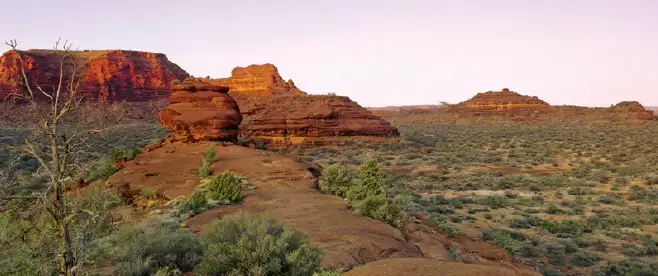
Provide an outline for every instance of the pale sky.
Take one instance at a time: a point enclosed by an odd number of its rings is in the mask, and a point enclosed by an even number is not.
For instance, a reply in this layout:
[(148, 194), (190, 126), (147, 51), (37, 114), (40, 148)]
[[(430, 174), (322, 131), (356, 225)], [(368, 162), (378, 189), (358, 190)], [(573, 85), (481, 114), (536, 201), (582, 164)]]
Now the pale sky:
[(194, 76), (229, 77), (232, 67), (266, 63), (276, 64), (285, 79), (292, 78), (299, 88), (310, 93), (335, 93), (348, 96), (365, 106), (454, 103), (468, 99), (476, 93), (506, 87), (523, 94), (535, 95), (552, 104), (570, 104), (590, 106), (606, 106), (624, 100), (637, 100), (648, 106), (658, 106), (658, 0), (283, 0), (186, 0), (117, 0), (111, 1), (76, 0), (0, 0), (0, 40), (17, 39), (21, 48), (49, 48), (59, 35), (81, 49), (122, 49), (160, 52)]

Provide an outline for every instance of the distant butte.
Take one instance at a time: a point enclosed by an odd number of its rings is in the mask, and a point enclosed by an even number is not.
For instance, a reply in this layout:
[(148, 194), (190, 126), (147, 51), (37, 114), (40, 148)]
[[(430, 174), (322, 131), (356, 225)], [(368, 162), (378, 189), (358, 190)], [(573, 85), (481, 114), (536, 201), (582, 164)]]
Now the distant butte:
[(624, 101), (609, 107), (598, 107), (594, 108), (577, 106), (551, 105), (535, 96), (523, 95), (505, 88), (500, 91), (490, 91), (478, 93), (468, 100), (452, 105), (414, 106), (407, 106), (403, 108), (388, 107), (382, 108), (370, 108), (375, 114), (383, 116), (387, 115), (391, 112), (424, 113), (430, 112), (436, 114), (439, 118), (452, 120), (456, 119), (473, 117), (480, 118), (508, 118), (514, 120), (519, 120), (560, 119), (610, 120), (656, 120), (656, 111), (650, 108), (646, 108), (636, 101)]
[(489, 91), (477, 94), (469, 100), (459, 103), (451, 107), (454, 111), (470, 113), (474, 115), (486, 115), (498, 113), (516, 114), (526, 112), (532, 112), (542, 110), (546, 110), (551, 105), (535, 96), (522, 95), (506, 88), (504, 88), (500, 91)]

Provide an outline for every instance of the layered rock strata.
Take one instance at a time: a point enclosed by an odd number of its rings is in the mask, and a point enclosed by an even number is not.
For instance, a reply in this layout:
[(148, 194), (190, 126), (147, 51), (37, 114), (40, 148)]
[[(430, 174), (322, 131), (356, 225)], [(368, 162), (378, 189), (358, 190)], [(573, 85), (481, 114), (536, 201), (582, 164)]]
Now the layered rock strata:
[(158, 115), (159, 119), (163, 126), (174, 131), (170, 137), (174, 140), (191, 141), (205, 141), (209, 140), (222, 141), (237, 141), (238, 129), (242, 119), (238, 105), (228, 93), (229, 88), (204, 82), (198, 79), (189, 78), (179, 84), (174, 85), (169, 99), (171, 104), (163, 108)]
[[(86, 50), (71, 52), (72, 56), (67, 62), (74, 60), (80, 84), (77, 91), (88, 100), (101, 102), (124, 101), (148, 101), (169, 96), (172, 81), (186, 78), (190, 75), (177, 65), (168, 60), (164, 54), (158, 53), (118, 50)], [(0, 56), (0, 99), (4, 99), (9, 95), (21, 92), (20, 64), (17, 53), (21, 53), (23, 64), (31, 85), (38, 85), (49, 91), (58, 84), (60, 73), (60, 59), (64, 52), (51, 50), (29, 50), (20, 52), (9, 51)], [(68, 62), (64, 69), (74, 68)], [(65, 77), (70, 76), (70, 71), (66, 71)], [(68, 84), (69, 79), (65, 78), (63, 83)]]

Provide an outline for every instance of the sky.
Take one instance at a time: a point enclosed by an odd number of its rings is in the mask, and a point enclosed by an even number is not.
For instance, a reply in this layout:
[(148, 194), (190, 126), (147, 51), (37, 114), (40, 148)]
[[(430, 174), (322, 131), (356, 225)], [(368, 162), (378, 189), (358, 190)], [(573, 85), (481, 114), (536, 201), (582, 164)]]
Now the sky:
[(622, 100), (636, 100), (647, 106), (658, 106), (658, 0), (280, 0), (176, 0), (119, 0), (109, 1), (87, 0), (0, 0), (0, 40), (17, 39), (21, 49), (49, 48), (58, 37), (72, 41), (79, 49), (124, 49), (165, 53), (170, 60), (195, 76), (228, 77), (232, 68), (251, 64), (274, 63), (285, 80), (292, 78), (300, 89), (313, 94), (335, 93), (347, 96), (365, 106), (376, 106), (449, 103), (461, 102), (480, 92), (505, 88), (524, 94), (536, 96), (554, 105), (609, 106)]

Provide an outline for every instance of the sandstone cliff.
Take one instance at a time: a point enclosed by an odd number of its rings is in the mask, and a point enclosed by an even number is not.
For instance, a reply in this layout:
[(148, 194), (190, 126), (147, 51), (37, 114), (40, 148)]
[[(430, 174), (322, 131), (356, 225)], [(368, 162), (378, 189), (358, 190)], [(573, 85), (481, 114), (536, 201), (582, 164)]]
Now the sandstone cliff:
[(231, 95), (235, 97), (255, 97), (284, 94), (306, 94), (298, 88), (297, 88), (292, 80), (285, 81), (278, 72), (278, 68), (272, 64), (267, 63), (260, 65), (250, 65), (246, 67), (237, 67), (232, 70), (231, 77), (219, 79), (204, 79), (207, 81), (215, 84), (229, 87)]
[[(185, 78), (190, 75), (174, 63), (170, 62), (164, 54), (145, 52), (117, 50), (90, 50), (73, 52), (81, 77), (79, 93), (89, 100), (101, 102), (122, 101), (146, 101), (161, 98), (166, 98), (170, 92), (170, 84), (172, 80)], [(23, 56), (25, 68), (31, 83), (37, 84), (47, 89), (57, 84), (59, 76), (61, 51), (49, 50), (29, 50), (20, 52)], [(0, 59), (0, 98), (4, 99), (7, 95), (18, 92), (19, 87), (19, 77), (20, 68), (15, 51), (8, 51)]]

